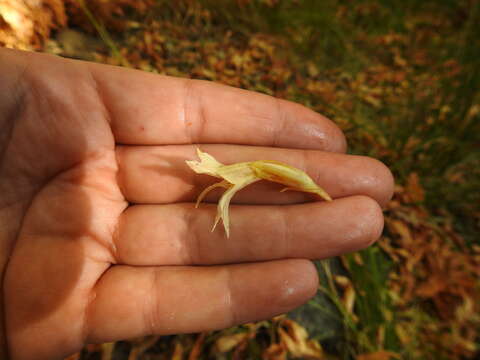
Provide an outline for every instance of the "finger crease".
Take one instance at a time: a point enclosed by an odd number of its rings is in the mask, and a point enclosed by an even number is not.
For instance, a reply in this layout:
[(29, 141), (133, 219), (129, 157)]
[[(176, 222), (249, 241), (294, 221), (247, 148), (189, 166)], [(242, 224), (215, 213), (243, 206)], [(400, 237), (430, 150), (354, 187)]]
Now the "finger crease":
[(290, 227), (288, 223), (288, 222), (291, 217), (289, 215), (285, 208), (285, 211), (280, 211), (280, 213), (282, 228), (281, 234), (282, 234), (283, 256), (287, 258), (291, 256), (290, 252), (291, 250), (291, 246)]
[(101, 89), (101, 87), (96, 77), (92, 71), (87, 67), (87, 71), (90, 77), (92, 85), (93, 90), (94, 89), (102, 109), (102, 112), (109, 125), (112, 126), (113, 122), (111, 121), (113, 120), (111, 115), (112, 113), (105, 98)]
[(92, 309), (94, 305), (97, 294), (97, 288), (106, 273), (111, 267), (107, 266), (97, 279), (95, 283), (92, 287), (84, 308), (83, 316), (83, 320), (82, 333), (83, 344), (91, 343), (90, 339), (90, 335), (91, 325), (90, 327)]
[(281, 141), (282, 137), (287, 125), (286, 115), (281, 103), (282, 100), (277, 98), (273, 98), (275, 103), (278, 123), (277, 128), (273, 131), (272, 140), (272, 146), (275, 147), (281, 147)]
[(226, 326), (232, 326), (236, 324), (237, 324), (237, 316), (235, 312), (235, 306), (232, 294), (233, 294), (232, 285), (233, 278), (232, 277), (232, 269), (227, 267), (226, 272), (226, 280), (225, 278), (226, 284), (225, 305), (227, 309), (229, 316), (229, 322), (227, 322)]
[[(187, 140), (191, 143), (198, 143), (200, 140), (204, 131), (206, 120), (206, 116), (204, 111), (204, 107), (195, 90), (194, 90), (196, 82), (195, 80), (187, 79), (184, 83), (184, 98), (183, 115), (184, 129)], [(196, 117), (192, 116), (197, 113)]]
[(183, 238), (184, 240), (180, 240), (183, 245), (183, 252), (185, 259), (184, 258), (185, 263), (191, 265), (195, 264), (195, 259), (194, 252), (198, 251), (199, 243), (197, 233), (193, 229), (193, 223), (194, 215), (192, 209), (188, 209), (184, 214), (185, 229)]
[(150, 335), (154, 334), (159, 330), (157, 329), (159, 322), (159, 311), (158, 307), (159, 301), (157, 288), (158, 280), (158, 269), (152, 269), (152, 284), (149, 299), (150, 299), (149, 303), (145, 306), (144, 319), (147, 328), (146, 334)]

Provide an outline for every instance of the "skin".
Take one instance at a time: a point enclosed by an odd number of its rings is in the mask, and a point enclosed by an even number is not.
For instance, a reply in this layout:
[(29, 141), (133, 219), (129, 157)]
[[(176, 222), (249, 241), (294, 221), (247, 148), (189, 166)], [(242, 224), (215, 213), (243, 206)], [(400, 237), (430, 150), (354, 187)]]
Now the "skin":
[[(8, 352), (11, 359), (59, 359), (81, 349), (86, 343), (106, 342), (152, 334), (170, 334), (218, 329), (274, 316), (297, 307), (315, 294), (319, 280), (310, 259), (318, 259), (365, 248), (380, 236), (383, 226), (382, 206), (391, 198), (393, 185), (391, 173), (382, 163), (370, 158), (347, 155), (344, 135), (330, 120), (298, 104), (208, 82), (174, 78), (44, 55), (0, 49), (0, 270), (3, 279), (1, 333), (3, 357)], [(307, 194), (293, 192), (277, 193), (282, 186), (261, 181), (236, 195), (230, 208), (232, 226), (229, 240), (220, 229), (209, 232), (216, 212), (216, 204), (205, 204), (194, 210), (194, 202), (200, 191), (217, 179), (193, 173), (184, 162), (196, 158), (196, 145), (225, 164), (263, 159), (281, 161), (304, 170), (335, 199), (325, 203)], [(217, 201), (221, 190), (208, 195), (207, 202)]]

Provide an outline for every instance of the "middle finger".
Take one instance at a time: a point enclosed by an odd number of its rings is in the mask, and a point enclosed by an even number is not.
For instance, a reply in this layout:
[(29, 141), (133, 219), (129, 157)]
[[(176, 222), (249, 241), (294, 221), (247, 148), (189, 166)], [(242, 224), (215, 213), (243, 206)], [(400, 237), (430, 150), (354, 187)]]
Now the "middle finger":
[[(200, 145), (201, 150), (211, 154), (219, 161), (225, 164), (248, 161), (263, 160), (274, 160), (281, 161), (304, 171), (333, 198), (337, 198), (355, 195), (365, 195), (374, 199), (382, 206), (391, 198), (393, 186), (393, 178), (387, 167), (377, 160), (366, 157), (311, 150), (287, 149), (250, 146), (224, 145), (213, 145)], [(119, 167), (119, 184), (126, 199), (131, 203), (144, 204), (154, 204), (178, 202), (194, 202), (201, 191), (207, 186), (221, 180), (207, 175), (196, 174), (186, 165), (185, 160), (197, 160), (196, 145), (176, 145), (174, 146), (118, 146), (116, 150)], [(312, 199), (312, 195), (294, 191), (278, 193), (283, 186), (265, 181), (261, 181), (247, 187), (234, 196), (231, 203), (246, 204), (288, 204), (305, 202)], [(214, 189), (204, 200), (216, 202), (222, 192)]]

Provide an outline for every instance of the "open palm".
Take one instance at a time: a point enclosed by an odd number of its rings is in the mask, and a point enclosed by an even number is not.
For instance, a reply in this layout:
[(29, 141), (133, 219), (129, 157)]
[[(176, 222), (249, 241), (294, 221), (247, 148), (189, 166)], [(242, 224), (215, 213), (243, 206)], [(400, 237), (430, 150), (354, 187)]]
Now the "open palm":
[[(318, 280), (314, 266), (307, 260), (337, 255), (365, 247), (378, 238), (384, 225), (380, 207), (392, 196), (392, 176), (386, 167), (376, 160), (344, 154), (346, 141), (338, 128), (327, 119), (299, 105), (259, 94), (201, 81), (171, 78), (131, 70), (0, 49), (0, 126), (0, 270), (4, 275), (3, 293), (5, 338), (12, 359), (58, 359), (80, 349), (86, 343), (111, 341), (145, 335), (203, 331), (271, 317), (300, 305), (316, 292)], [(231, 206), (231, 236), (227, 239), (221, 227), (210, 233), (216, 210), (214, 203), (194, 208), (195, 197), (215, 179), (193, 173), (184, 162), (194, 158), (197, 145), (224, 163), (254, 160), (279, 160), (303, 169), (335, 199), (331, 202), (312, 202), (312, 196), (296, 192), (278, 193), (278, 186), (261, 182), (237, 194)], [(215, 201), (220, 193), (214, 193), (206, 200)]]

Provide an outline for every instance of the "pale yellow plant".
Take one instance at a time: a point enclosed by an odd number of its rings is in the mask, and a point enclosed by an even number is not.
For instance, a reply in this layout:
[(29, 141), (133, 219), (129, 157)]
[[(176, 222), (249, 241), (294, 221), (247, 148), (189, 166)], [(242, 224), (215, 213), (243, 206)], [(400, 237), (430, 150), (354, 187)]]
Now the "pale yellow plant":
[(232, 198), (236, 192), (253, 183), (262, 180), (266, 180), (282, 184), (288, 186), (280, 191), (291, 190), (313, 193), (328, 201), (332, 200), (330, 196), (308, 176), (305, 172), (291, 166), (278, 161), (268, 160), (262, 160), (250, 162), (242, 162), (229, 165), (225, 165), (219, 162), (212, 156), (204, 152), (197, 148), (197, 153), (200, 161), (186, 161), (187, 165), (194, 171), (199, 174), (207, 174), (223, 180), (210, 186), (203, 190), (197, 198), (196, 208), (208, 192), (218, 187), (222, 187), (227, 189), (219, 201), (217, 213), (212, 230), (213, 232), (220, 219), (222, 219), (227, 237), (229, 237), (229, 205)]

